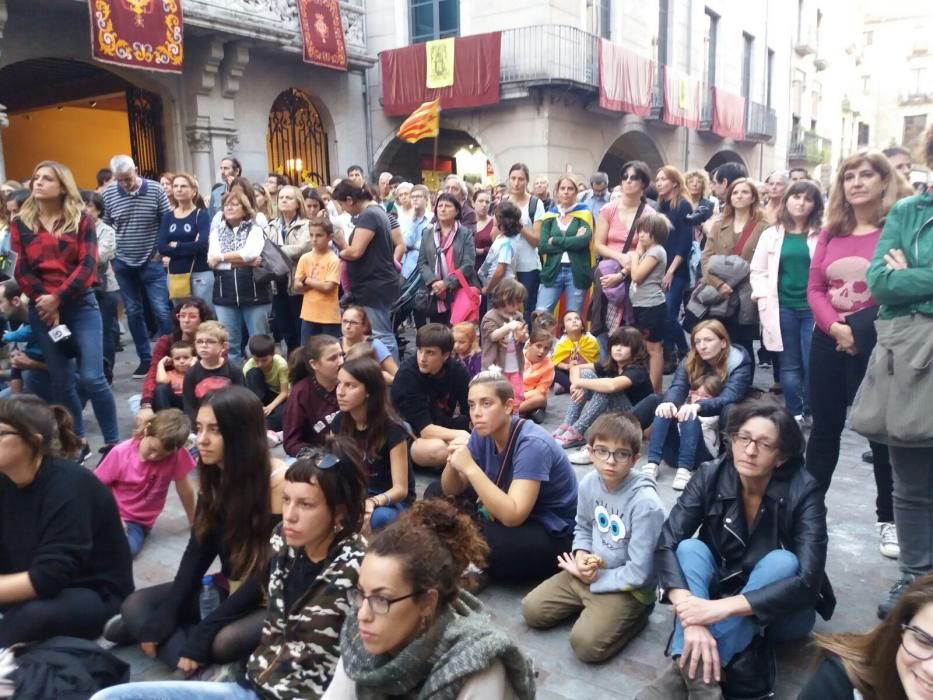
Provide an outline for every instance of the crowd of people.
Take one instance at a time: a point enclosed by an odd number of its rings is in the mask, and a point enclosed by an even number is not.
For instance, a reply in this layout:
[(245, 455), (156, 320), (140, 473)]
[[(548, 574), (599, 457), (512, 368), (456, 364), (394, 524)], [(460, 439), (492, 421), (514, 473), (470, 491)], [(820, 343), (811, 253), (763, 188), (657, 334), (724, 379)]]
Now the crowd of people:
[[(837, 601), (827, 577), (827, 499), (847, 418), (870, 442), (880, 554), (899, 560), (901, 575), (878, 606), (878, 629), (816, 638), (822, 658), (801, 698), (925, 698), (933, 682), (933, 431), (924, 399), (933, 352), (933, 194), (911, 190), (898, 152), (861, 151), (843, 159), (827, 192), (800, 169), (756, 182), (735, 162), (708, 173), (628, 161), (613, 189), (606, 173), (548, 181), (516, 162), (502, 186), (472, 186), (451, 174), (437, 193), (384, 172), (369, 186), (359, 165), (329, 186), (298, 188), (278, 173), (253, 184), (234, 156), (222, 159), (220, 183), (207, 193), (188, 172), (145, 179), (128, 156), (116, 155), (99, 176), (100, 191), (80, 191), (67, 165), (41, 161), (28, 181), (0, 188), (0, 302), (8, 360), (0, 411), (0, 648), (62, 636), (136, 644), (188, 680), (107, 685), (94, 698), (324, 697), (531, 698), (536, 694), (532, 657), (490, 621), (478, 596), (490, 581), (527, 586), (520, 614), (530, 628), (547, 628), (573, 616), (569, 645), (584, 664), (610, 660), (641, 632), (658, 602), (673, 607), (670, 663), (638, 699), (768, 697), (775, 685), (774, 641), (806, 639), (818, 615), (829, 621)], [(173, 580), (135, 591), (131, 567), (175, 485), (191, 534)], [(138, 360), (134, 433), (122, 441), (112, 385), (121, 305)], [(91, 455), (83, 411), (89, 401), (104, 441), (96, 470), (81, 467)], [(569, 395), (555, 432), (541, 427), (559, 393)], [(678, 498), (669, 511), (658, 496), (667, 464)], [(755, 364), (774, 373), (770, 389), (754, 386)], [(933, 127), (926, 134), (925, 159), (933, 168)], [(419, 499), (417, 472), (432, 481)]]

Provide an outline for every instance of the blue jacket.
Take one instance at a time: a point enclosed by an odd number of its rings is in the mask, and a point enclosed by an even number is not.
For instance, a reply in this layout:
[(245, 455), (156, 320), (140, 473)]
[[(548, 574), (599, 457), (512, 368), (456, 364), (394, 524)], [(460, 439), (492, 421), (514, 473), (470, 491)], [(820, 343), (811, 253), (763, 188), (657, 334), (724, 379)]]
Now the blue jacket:
[[(752, 360), (742, 347), (732, 346), (727, 361), (727, 375), (725, 385), (719, 395), (710, 399), (702, 399), (697, 402), (699, 406), (699, 417), (719, 416), (725, 408), (744, 399), (751, 385), (753, 374)], [(663, 400), (680, 406), (687, 400), (690, 388), (684, 360), (678, 367), (671, 384), (664, 395)]]

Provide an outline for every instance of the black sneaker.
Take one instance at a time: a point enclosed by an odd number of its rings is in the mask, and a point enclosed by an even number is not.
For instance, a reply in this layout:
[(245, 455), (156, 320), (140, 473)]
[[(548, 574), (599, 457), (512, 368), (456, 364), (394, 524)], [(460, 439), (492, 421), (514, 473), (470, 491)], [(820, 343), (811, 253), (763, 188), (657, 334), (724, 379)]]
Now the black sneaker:
[(140, 363), (133, 373), (132, 378), (138, 379), (146, 377), (150, 368), (150, 362), (140, 362)]
[(125, 646), (133, 643), (135, 641), (127, 629), (122, 619), (122, 614), (117, 614), (108, 620), (104, 627), (103, 634), (103, 638), (119, 646)]
[(885, 619), (890, 613), (899, 601), (908, 587), (913, 583), (915, 577), (911, 575), (902, 574), (901, 578), (896, 581), (889, 590), (885, 597), (878, 606), (877, 615), (879, 619)]
[(544, 409), (539, 408), (530, 413), (528, 417), (536, 424), (541, 424), (545, 419), (545, 413)]
[(873, 464), (873, 453), (871, 450), (864, 451), (861, 456), (861, 460), (866, 463)]
[(78, 460), (77, 460), (79, 464), (84, 464), (91, 455), (91, 450), (89, 445), (86, 441), (82, 445), (81, 450), (78, 456)]

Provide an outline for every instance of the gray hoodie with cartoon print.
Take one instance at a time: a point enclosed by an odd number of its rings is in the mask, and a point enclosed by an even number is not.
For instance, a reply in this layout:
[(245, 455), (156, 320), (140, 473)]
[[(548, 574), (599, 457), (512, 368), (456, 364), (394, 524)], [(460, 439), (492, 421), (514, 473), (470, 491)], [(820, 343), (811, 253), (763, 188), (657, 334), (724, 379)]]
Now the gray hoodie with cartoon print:
[(599, 556), (604, 561), (596, 579), (590, 586), (591, 593), (630, 592), (645, 605), (651, 605), (656, 599), (657, 578), (652, 558), (667, 514), (657, 493), (654, 479), (632, 471), (615, 490), (610, 492), (597, 471), (593, 470), (580, 481), (573, 545), (573, 551), (584, 550)]

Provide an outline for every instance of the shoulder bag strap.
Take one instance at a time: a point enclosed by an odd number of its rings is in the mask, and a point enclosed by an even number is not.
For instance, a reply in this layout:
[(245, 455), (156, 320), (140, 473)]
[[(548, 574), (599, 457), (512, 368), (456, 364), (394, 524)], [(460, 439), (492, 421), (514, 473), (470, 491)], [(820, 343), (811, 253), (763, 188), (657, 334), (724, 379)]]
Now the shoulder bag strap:
[(645, 206), (645, 202), (641, 202), (633, 218), (631, 226), (623, 248), (623, 253), (627, 253), (631, 246), (639, 222), (642, 216)]
[(519, 434), (523, 426), (526, 422), (526, 419), (519, 419), (512, 428), (505, 448), (504, 455), (500, 469), (495, 482), (496, 486), (501, 488), (501, 483), (507, 479), (511, 482), (512, 468), (512, 459), (515, 445)]
[(740, 256), (747, 242), (758, 223), (756, 220), (750, 220), (744, 228), (735, 248), (734, 253)]

